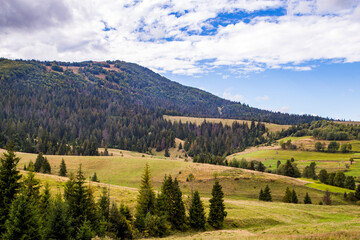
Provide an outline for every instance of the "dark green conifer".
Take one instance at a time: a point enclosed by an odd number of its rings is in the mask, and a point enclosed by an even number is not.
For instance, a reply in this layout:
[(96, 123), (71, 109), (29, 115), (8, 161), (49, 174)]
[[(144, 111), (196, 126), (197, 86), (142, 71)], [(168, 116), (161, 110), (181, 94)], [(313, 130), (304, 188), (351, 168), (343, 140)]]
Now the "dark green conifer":
[(292, 201), (292, 193), (289, 188), (290, 187), (287, 187), (285, 193), (284, 197), (283, 198), (283, 202), (287, 203), (291, 203)]
[(165, 157), (170, 157), (170, 155), (168, 147), (166, 147), (165, 150)]
[(293, 189), (291, 198), (291, 202), (297, 204), (298, 202), (297, 194), (296, 193), (294, 189)]
[(262, 187), (259, 193), (259, 198), (257, 198), (261, 201), (264, 201), (264, 193)]
[(138, 196), (136, 209), (135, 218), (135, 226), (142, 232), (145, 228), (145, 218), (148, 213), (153, 214), (155, 209), (154, 210), (155, 200), (155, 194), (152, 187), (151, 180), (149, 165), (147, 164), (146, 164), (142, 178)]
[(101, 195), (99, 200), (98, 203), (100, 214), (103, 218), (106, 222), (107, 221), (109, 217), (110, 205), (110, 201), (108, 191), (106, 187), (103, 187)]
[(346, 176), (345, 182), (344, 183), (344, 187), (348, 189), (355, 190), (355, 180), (353, 176)]
[(59, 176), (65, 176), (67, 175), (67, 171), (66, 166), (64, 159), (63, 158), (60, 165)]
[(96, 172), (95, 172), (93, 176), (91, 177), (91, 181), (96, 182), (100, 182), (98, 179)]
[(48, 213), (47, 220), (48, 220), (47, 224), (46, 239), (66, 240), (70, 239), (71, 226), (71, 222), (69, 217), (68, 214), (68, 209), (66, 204), (62, 201), (61, 196), (57, 196), (57, 197)]
[(307, 191), (306, 194), (304, 198), (304, 204), (312, 204), (312, 202), (310, 197)]
[(127, 220), (125, 216), (121, 214), (121, 213), (114, 202), (110, 208), (109, 223), (109, 231), (116, 237), (114, 238), (127, 239), (132, 239), (133, 234), (132, 232), (132, 228), (130, 223), (131, 222)]
[(43, 163), (45, 160), (45, 159), (42, 152), (40, 152), (37, 157), (34, 165), (34, 171), (37, 172), (41, 172), (41, 169), (43, 165)]
[(28, 201), (26, 194), (19, 194), (16, 199), (12, 202), (9, 214), (5, 224), (6, 231), (3, 236), (3, 240), (28, 239), (43, 239), (43, 236), (41, 232), (41, 226), (40, 217), (36, 207), (31, 201)]
[(360, 184), (358, 184), (355, 191), (355, 198), (358, 200), (360, 200)]
[(14, 153), (11, 142), (7, 148), (7, 152), (2, 154), (4, 155), (0, 159), (0, 218), (0, 234), (5, 231), (4, 226), (5, 222), (8, 218), (9, 211), (11, 204), (19, 190), (20, 186), (19, 181), (21, 177), (19, 171), (17, 171), (16, 167), (20, 159)]
[(191, 204), (189, 212), (190, 225), (193, 229), (200, 230), (205, 230), (205, 227), (206, 219), (203, 204), (200, 198), (199, 192), (197, 191), (195, 191), (193, 195)]
[(272, 200), (271, 191), (268, 185), (266, 185), (266, 186), (263, 193), (263, 201), (267, 201), (271, 202)]
[(210, 210), (208, 220), (209, 224), (215, 228), (220, 228), (223, 226), (223, 222), (226, 216), (227, 216), (227, 212), (225, 210), (225, 206), (223, 198), (224, 198), (224, 194), (218, 180), (216, 180), (212, 190), (212, 197), (210, 200)]

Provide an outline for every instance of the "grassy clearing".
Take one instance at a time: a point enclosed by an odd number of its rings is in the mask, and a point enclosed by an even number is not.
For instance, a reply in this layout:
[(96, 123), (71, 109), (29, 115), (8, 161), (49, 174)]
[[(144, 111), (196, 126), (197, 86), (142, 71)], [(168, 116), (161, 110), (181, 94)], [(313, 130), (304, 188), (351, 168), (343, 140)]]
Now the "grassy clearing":
[[(205, 121), (215, 123), (222, 123), (231, 126), (233, 122), (246, 123), (250, 126), (251, 122), (252, 121), (244, 120), (229, 119), (213, 118), (199, 118), (191, 117), (177, 116), (173, 116), (163, 115), (164, 119), (169, 120), (173, 122), (177, 122), (181, 121), (183, 123), (189, 122), (194, 123), (199, 125), (203, 123)], [(268, 128), (270, 132), (275, 132), (288, 129), (292, 125), (282, 125), (270, 123), (264, 123), (266, 127), (267, 128)]]

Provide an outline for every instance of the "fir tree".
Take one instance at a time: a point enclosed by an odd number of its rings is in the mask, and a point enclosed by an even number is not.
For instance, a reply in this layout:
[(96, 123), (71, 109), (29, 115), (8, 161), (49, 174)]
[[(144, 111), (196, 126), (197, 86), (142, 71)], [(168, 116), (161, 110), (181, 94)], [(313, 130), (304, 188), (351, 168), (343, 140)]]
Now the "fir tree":
[(92, 177), (91, 176), (91, 181), (96, 182), (100, 182), (97, 177), (96, 171)]
[(259, 193), (259, 198), (257, 198), (261, 201), (264, 201), (264, 193), (262, 187)]
[(59, 176), (65, 176), (67, 175), (67, 171), (66, 166), (64, 159), (63, 158), (60, 165)]
[(70, 239), (71, 226), (71, 222), (68, 215), (68, 210), (67, 206), (62, 200), (60, 196), (58, 196), (50, 210), (48, 214), (47, 220), (48, 220), (46, 235), (46, 239), (66, 240)]
[(45, 186), (43, 193), (41, 196), (40, 203), (40, 209), (43, 217), (44, 216), (45, 216), (50, 208), (51, 200), (50, 188), (48, 183), (46, 183)]
[(267, 201), (271, 202), (272, 200), (271, 191), (268, 185), (266, 185), (266, 186), (263, 193), (263, 201)]
[(179, 186), (177, 179), (175, 179), (173, 183), (173, 192), (174, 196), (173, 209), (173, 215), (171, 215), (169, 219), (175, 229), (183, 230), (186, 226), (186, 216), (185, 207), (184, 203), (182, 199), (182, 193)]
[(256, 169), (257, 171), (264, 172), (266, 168), (262, 162), (259, 162)]
[(357, 200), (360, 200), (360, 184), (358, 184), (355, 191), (355, 195), (354, 195)]
[(103, 188), (98, 204), (101, 217), (102, 216), (105, 221), (107, 221), (109, 217), (110, 205), (110, 201), (108, 191), (106, 187)]
[(293, 188), (291, 198), (291, 202), (297, 204), (298, 202), (297, 194), (296, 193), (294, 189)]
[(166, 147), (165, 150), (165, 157), (170, 157), (170, 155), (168, 147)]
[(200, 230), (205, 230), (205, 227), (206, 219), (203, 204), (200, 198), (199, 192), (197, 191), (195, 191), (193, 195), (191, 204), (189, 212), (189, 217), (190, 225), (193, 229)]
[(78, 230), (76, 235), (76, 239), (81, 240), (91, 240), (96, 234), (93, 230), (91, 226), (91, 222), (85, 219)]
[(153, 214), (154, 212), (155, 198), (155, 194), (153, 190), (150, 178), (150, 171), (149, 166), (150, 165), (146, 164), (142, 178), (141, 184), (137, 201), (137, 204), (135, 216), (135, 226), (142, 232), (145, 228), (145, 218), (148, 213)]
[(180, 141), (178, 148), (178, 150), (180, 150), (184, 147), (182, 147), (182, 143)]
[(43, 239), (43, 236), (41, 232), (41, 228), (40, 217), (37, 210), (35, 205), (31, 201), (30, 202), (25, 194), (21, 194), (12, 202), (8, 218), (5, 223), (6, 231), (3, 236), (3, 240), (28, 239)]
[(7, 152), (3, 154), (3, 155), (0, 159), (0, 218), (0, 234), (5, 231), (4, 226), (5, 222), (8, 217), (9, 211), (11, 204), (19, 190), (20, 186), (19, 181), (21, 177), (20, 173), (15, 169), (20, 159), (14, 153), (12, 144), (10, 143), (7, 149)]
[(34, 202), (32, 203), (36, 203), (40, 196), (40, 187), (41, 189), (40, 181), (35, 177), (34, 170), (33, 166), (29, 165), (29, 170), (23, 184), (24, 189), (23, 190), (24, 194), (26, 195), (28, 200)]
[(225, 210), (224, 199), (223, 201), (224, 195), (221, 185), (220, 185), (218, 180), (216, 180), (212, 190), (212, 197), (210, 200), (210, 210), (208, 220), (209, 224), (215, 228), (221, 228), (223, 225), (224, 218), (227, 216), (227, 212)]
[(287, 187), (285, 193), (284, 197), (283, 198), (283, 202), (287, 203), (291, 203), (292, 201), (292, 193), (289, 188), (290, 187)]
[(304, 204), (312, 204), (312, 202), (310, 197), (307, 191), (306, 194), (304, 198)]
[(132, 235), (133, 235), (131, 226), (130, 221), (127, 220), (125, 216), (121, 214), (115, 203), (113, 203), (111, 209), (110, 207), (109, 222), (109, 231), (114, 234), (115, 238), (126, 239), (132, 239)]
[(129, 207), (125, 205), (122, 203), (120, 206), (120, 213), (131, 223), (133, 220), (133, 218), (130, 211)]
[(45, 159), (42, 152), (40, 152), (37, 157), (34, 165), (34, 171), (37, 172), (41, 172), (41, 169), (43, 165), (43, 163)]

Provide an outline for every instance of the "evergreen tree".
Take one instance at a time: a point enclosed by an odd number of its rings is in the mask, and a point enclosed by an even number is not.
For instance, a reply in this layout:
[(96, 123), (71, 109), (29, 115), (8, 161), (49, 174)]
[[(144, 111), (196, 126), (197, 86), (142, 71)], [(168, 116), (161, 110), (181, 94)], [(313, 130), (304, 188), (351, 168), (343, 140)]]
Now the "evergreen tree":
[(322, 199), (324, 204), (327, 205), (331, 205), (332, 201), (331, 200), (331, 196), (329, 190), (328, 192), (328, 188), (324, 194), (323, 199)]
[(30, 201), (33, 203), (37, 203), (37, 201), (40, 197), (40, 187), (41, 189), (40, 181), (35, 177), (34, 170), (33, 166), (29, 166), (29, 170), (25, 179), (24, 178), (23, 187), (24, 187), (23, 192), (27, 197), (28, 201)]
[(168, 147), (166, 147), (165, 150), (165, 157), (170, 157), (170, 155)]
[(82, 223), (80, 227), (77, 232), (76, 237), (77, 240), (91, 240), (96, 234), (93, 230), (89, 221), (85, 219)]
[(149, 166), (150, 165), (146, 164), (142, 178), (141, 184), (137, 201), (137, 204), (135, 216), (135, 226), (142, 232), (145, 228), (145, 218), (148, 213), (153, 214), (154, 212), (155, 198), (155, 194), (153, 190), (150, 178), (150, 171)]
[(184, 203), (182, 199), (182, 193), (179, 186), (177, 179), (175, 179), (173, 183), (173, 192), (174, 196), (173, 209), (173, 215), (171, 215), (169, 219), (174, 228), (181, 230), (183, 230), (186, 226), (186, 216), (185, 207)]
[(310, 197), (307, 191), (306, 194), (304, 198), (304, 204), (312, 204), (312, 202)]
[(278, 169), (281, 164), (281, 161), (279, 159), (277, 162), (277, 167)]
[(97, 177), (96, 171), (92, 177), (91, 176), (91, 181), (96, 182), (100, 182)]
[(291, 202), (297, 204), (298, 202), (297, 194), (296, 193), (294, 189), (292, 191)]
[(212, 197), (210, 200), (210, 210), (208, 220), (209, 224), (215, 228), (221, 228), (223, 225), (224, 218), (227, 216), (227, 212), (225, 210), (224, 199), (223, 201), (224, 195), (221, 185), (220, 185), (218, 180), (216, 180), (213, 187), (212, 192)]
[(357, 200), (360, 200), (360, 184), (358, 184), (355, 191), (355, 195), (354, 195)]
[(184, 147), (182, 147), (182, 143), (180, 141), (178, 148), (178, 150), (180, 150)]
[(191, 204), (189, 212), (189, 217), (190, 225), (193, 229), (200, 230), (205, 230), (205, 227), (206, 219), (203, 204), (200, 198), (199, 192), (197, 191), (195, 191), (193, 195)]
[(120, 206), (120, 213), (131, 223), (133, 220), (133, 218), (130, 211), (130, 208), (122, 203)]
[(43, 236), (41, 232), (41, 228), (40, 217), (35, 205), (31, 201), (30, 202), (25, 194), (21, 194), (12, 202), (8, 218), (5, 223), (6, 231), (3, 236), (3, 240), (28, 239), (43, 239)]
[(4, 155), (0, 159), (0, 218), (0, 234), (4, 232), (5, 230), (4, 226), (5, 222), (8, 217), (9, 211), (11, 204), (19, 190), (20, 186), (19, 181), (21, 177), (20, 173), (15, 169), (20, 159), (14, 154), (12, 143), (10, 143), (7, 149), (7, 152), (2, 154)]
[(58, 196), (51, 208), (49, 214), (48, 212), (47, 221), (48, 219), (47, 224), (46, 239), (65, 240), (66, 240), (70, 239), (71, 225), (71, 220), (69, 219), (67, 206), (62, 200), (60, 196)]
[(334, 181), (334, 185), (340, 187), (344, 187), (344, 184), (346, 177), (344, 173), (340, 171), (339, 171), (335, 174)]
[(44, 161), (45, 159), (42, 152), (40, 152), (37, 157), (34, 165), (34, 171), (36, 172), (40, 172)]
[(43, 217), (44, 216), (45, 216), (49, 210), (51, 203), (51, 199), (50, 188), (48, 183), (46, 183), (44, 189), (42, 196), (41, 194), (40, 205), (40, 209)]
[(319, 175), (318, 177), (321, 182), (326, 184), (328, 179), (328, 174), (326, 170), (325, 169), (321, 169), (323, 170), (320, 170)]
[(131, 222), (127, 220), (125, 216), (121, 214), (121, 213), (114, 202), (110, 208), (109, 221), (109, 231), (114, 234), (115, 238), (126, 239), (132, 239), (133, 234), (132, 232), (132, 228), (130, 223)]
[(355, 190), (355, 180), (353, 176), (346, 176), (345, 182), (344, 183), (344, 187), (348, 189)]
[(283, 202), (287, 203), (291, 203), (292, 201), (292, 193), (289, 188), (290, 187), (287, 187), (285, 193), (284, 197), (283, 198)]
[(256, 170), (262, 172), (264, 172), (266, 168), (262, 162), (260, 161), (257, 166)]
[(44, 173), (51, 174), (51, 167), (49, 162), (47, 158), (45, 156), (42, 167), (42, 171), (40, 172)]
[(110, 201), (108, 191), (106, 187), (103, 187), (101, 195), (98, 203), (100, 215), (102, 216), (105, 221), (107, 221), (109, 217), (110, 205)]
[(60, 165), (59, 176), (65, 176), (67, 175), (67, 171), (66, 166), (64, 159), (63, 158)]
[(264, 193), (262, 187), (259, 193), (259, 198), (257, 198), (261, 201), (264, 201)]
[(271, 202), (272, 200), (271, 191), (268, 185), (267, 184), (264, 190), (263, 197), (263, 201), (267, 201)]

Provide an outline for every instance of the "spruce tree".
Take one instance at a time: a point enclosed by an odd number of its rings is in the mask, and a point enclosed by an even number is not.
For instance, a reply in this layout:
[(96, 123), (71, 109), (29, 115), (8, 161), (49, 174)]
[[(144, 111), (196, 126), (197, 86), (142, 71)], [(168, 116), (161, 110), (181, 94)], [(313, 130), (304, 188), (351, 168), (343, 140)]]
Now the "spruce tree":
[(6, 231), (3, 236), (3, 240), (28, 239), (43, 239), (43, 236), (41, 232), (41, 226), (40, 217), (36, 207), (31, 201), (28, 201), (26, 194), (21, 194), (12, 202), (9, 214), (5, 224)]
[(41, 189), (40, 181), (35, 177), (34, 170), (33, 166), (30, 165), (28, 170), (29, 170), (25, 179), (24, 178), (23, 187), (23, 195), (24, 193), (27, 197), (28, 201), (32, 201), (32, 203), (37, 203), (37, 201), (40, 197), (40, 187)]
[(227, 213), (225, 210), (224, 199), (223, 201), (224, 195), (221, 185), (220, 185), (218, 180), (216, 180), (212, 190), (212, 197), (210, 200), (210, 210), (208, 220), (209, 224), (215, 228), (221, 228), (223, 225), (224, 220), (227, 215)]
[(121, 202), (120, 209), (120, 213), (131, 223), (133, 220), (133, 218), (130, 211), (130, 208), (122, 203)]
[(285, 193), (284, 197), (283, 198), (283, 202), (287, 203), (291, 203), (292, 201), (292, 193), (289, 188), (290, 187), (287, 187)]
[(272, 200), (271, 191), (268, 185), (266, 185), (266, 186), (263, 193), (263, 201), (267, 201), (271, 202)]
[(0, 234), (4, 232), (5, 230), (4, 226), (5, 222), (8, 217), (9, 211), (11, 204), (19, 190), (20, 186), (19, 181), (21, 177), (20, 173), (15, 169), (20, 159), (14, 153), (12, 144), (10, 143), (7, 149), (7, 152), (2, 154), (4, 155), (0, 159), (0, 218)]
[(259, 199), (260, 201), (264, 201), (264, 193), (262, 187), (259, 193)]
[(132, 239), (132, 235), (133, 235), (131, 226), (130, 221), (127, 220), (125, 216), (121, 214), (121, 213), (114, 202), (110, 208), (109, 221), (109, 232), (110, 232), (116, 237), (114, 238), (127, 239)]
[(58, 196), (47, 215), (47, 224), (46, 239), (66, 240), (70, 239), (71, 225), (71, 221), (68, 214), (68, 209), (66, 204), (62, 201), (61, 196)]
[(45, 159), (42, 152), (40, 152), (37, 157), (34, 165), (34, 171), (37, 172), (41, 172), (43, 164), (45, 160)]
[(203, 204), (200, 198), (199, 192), (197, 191), (195, 191), (193, 195), (191, 204), (189, 212), (189, 221), (190, 225), (193, 229), (200, 230), (205, 230), (205, 227), (206, 219)]
[(306, 194), (304, 198), (304, 204), (312, 204), (312, 202), (310, 197), (307, 191)]
[(293, 188), (291, 198), (291, 202), (297, 204), (298, 202), (297, 194), (296, 193), (294, 189)]
[(47, 213), (50, 207), (51, 203), (51, 199), (50, 188), (48, 183), (46, 183), (45, 186), (43, 193), (41, 196), (40, 203), (40, 209), (43, 216), (45, 216)]
[(145, 218), (148, 213), (153, 214), (155, 209), (154, 210), (155, 200), (155, 194), (153, 190), (150, 178), (151, 178), (150, 173), (149, 165), (147, 164), (146, 164), (142, 178), (141, 184), (138, 197), (137, 202), (135, 217), (135, 226), (142, 232), (145, 228)]
[(110, 201), (108, 191), (106, 187), (103, 187), (102, 192), (100, 198), (98, 202), (99, 210), (101, 217), (106, 221), (108, 221), (110, 208)]
[(186, 214), (185, 207), (184, 203), (182, 199), (182, 193), (179, 186), (177, 179), (175, 179), (173, 183), (173, 191), (174, 197), (173, 195), (174, 200), (173, 205), (173, 215), (171, 215), (169, 219), (175, 229), (183, 230), (186, 226)]
[(168, 147), (166, 147), (165, 150), (165, 155), (164, 153), (165, 157), (170, 157), (170, 155)]
[(360, 184), (358, 184), (355, 191), (355, 198), (358, 200), (360, 200)]
[(98, 179), (96, 172), (95, 172), (93, 176), (91, 177), (91, 181), (96, 182), (100, 182)]
[(64, 159), (63, 158), (60, 165), (59, 176), (65, 176), (67, 175), (67, 171), (66, 166)]

